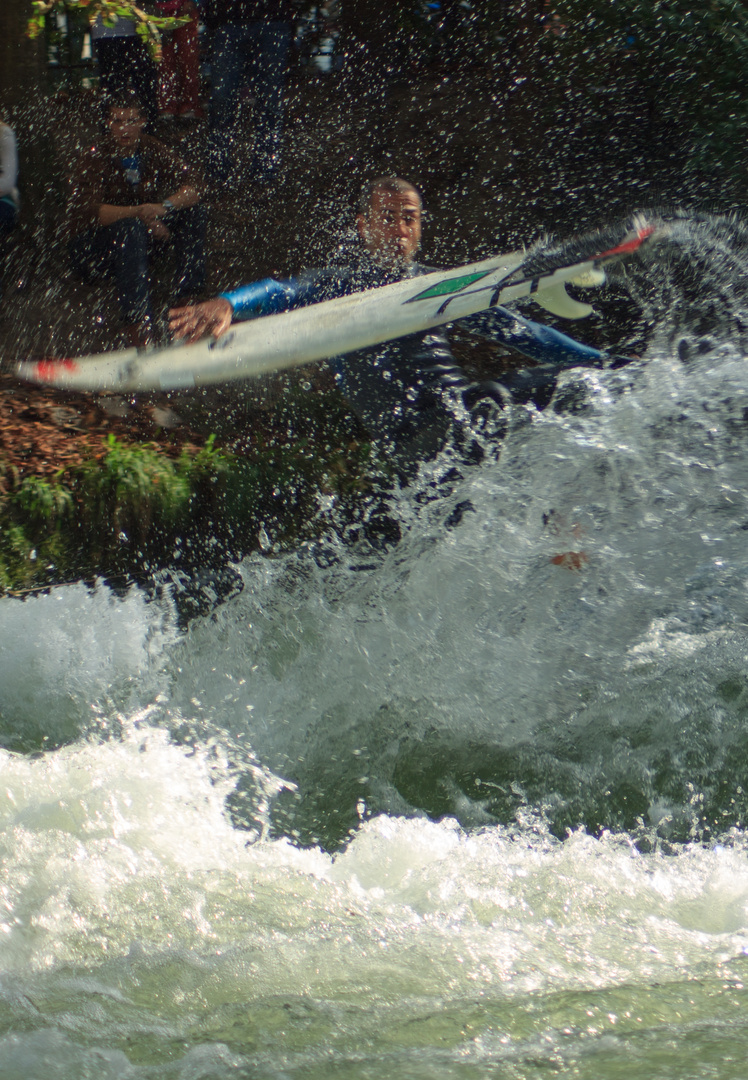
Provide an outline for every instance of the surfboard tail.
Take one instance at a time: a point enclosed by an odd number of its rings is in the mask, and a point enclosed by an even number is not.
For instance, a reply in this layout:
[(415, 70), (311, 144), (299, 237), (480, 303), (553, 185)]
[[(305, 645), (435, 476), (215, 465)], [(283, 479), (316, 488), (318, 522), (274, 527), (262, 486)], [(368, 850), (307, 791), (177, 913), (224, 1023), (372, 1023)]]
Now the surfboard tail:
[(71, 358), (44, 358), (36, 361), (25, 361), (18, 364), (16, 369), (18, 376), (26, 381), (47, 385), (55, 385), (64, 386), (67, 378), (74, 378), (79, 370), (79, 362)]
[[(139, 360), (156, 350), (130, 348), (130, 349), (105, 353), (95, 357), (63, 358), (46, 358), (19, 362), (16, 366), (16, 374), (25, 381), (61, 389), (81, 390), (104, 389), (111, 390), (128, 389), (134, 375), (139, 369)], [(89, 375), (94, 363), (101, 385), (92, 386)]]

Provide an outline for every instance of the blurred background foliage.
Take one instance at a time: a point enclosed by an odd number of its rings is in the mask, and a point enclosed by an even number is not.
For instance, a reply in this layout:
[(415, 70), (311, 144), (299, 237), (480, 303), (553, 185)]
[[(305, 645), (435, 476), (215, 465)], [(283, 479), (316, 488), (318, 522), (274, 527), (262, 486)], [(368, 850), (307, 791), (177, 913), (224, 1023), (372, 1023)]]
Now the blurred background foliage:
[(742, 163), (748, 118), (748, 97), (744, 91), (748, 77), (748, 8), (739, 0), (586, 0), (553, 0), (553, 13), (542, 45), (551, 63), (550, 78), (566, 80), (583, 91), (594, 90), (605, 79), (612, 90), (626, 81), (636, 80), (662, 130), (682, 142), (689, 152), (684, 159), (684, 166), (731, 165)]
[[(487, 79), (500, 79), (506, 94), (523, 96), (542, 124), (561, 100), (575, 99), (578, 107), (600, 95), (619, 96), (622, 109), (633, 93), (641, 98), (664, 137), (681, 142), (685, 167), (735, 167), (742, 164), (748, 115), (748, 10), (742, 0), (390, 0), (385, 12), (375, 0), (333, 0), (319, 5), (300, 0), (296, 10), (305, 35), (325, 35), (326, 49), (334, 47), (338, 60), (329, 66), (334, 78), (343, 68), (360, 69), (363, 79), (394, 78), (411, 81), (415, 93), (423, 65), (440, 65), (460, 71), (467, 92)], [(40, 0), (3, 0), (0, 10), (0, 103), (7, 106), (21, 100), (28, 87), (45, 83), (50, 33), (61, 57), (70, 56), (53, 16), (66, 11), (71, 37), (81, 38), (82, 22), (102, 6), (115, 10), (134, 7), (130, 0), (61, 0), (47, 13), (42, 45), (26, 40), (27, 20), (41, 13)], [(153, 16), (152, 4), (133, 5)]]
[(742, 163), (748, 118), (748, 7), (740, 0), (440, 0), (398, 0), (389, 6), (388, 19), (382, 20), (380, 5), (364, 0), (341, 0), (344, 39), (365, 42), (381, 67), (397, 66), (414, 80), (420, 64), (439, 63), (460, 71), (467, 80), (465, 87), (501, 73), (507, 91), (533, 99), (539, 119), (550, 116), (561, 98), (576, 97), (579, 106), (604, 94), (618, 97), (623, 110), (633, 94), (644, 100), (651, 119), (668, 139), (681, 142), (686, 167), (735, 166)]

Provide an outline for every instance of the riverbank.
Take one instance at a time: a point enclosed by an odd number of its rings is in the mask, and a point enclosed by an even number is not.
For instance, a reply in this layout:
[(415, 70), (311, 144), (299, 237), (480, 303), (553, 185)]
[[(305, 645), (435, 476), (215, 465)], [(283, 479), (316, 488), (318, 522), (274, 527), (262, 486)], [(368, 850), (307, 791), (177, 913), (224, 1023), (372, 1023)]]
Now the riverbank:
[[(311, 382), (291, 379), (277, 380), (274, 394), (252, 401), (251, 422), (240, 393), (218, 390), (209, 395), (151, 395), (137, 399), (80, 395), (23, 386), (8, 376), (0, 377), (0, 591), (19, 594), (58, 583), (97, 576), (144, 581), (165, 564), (180, 565), (186, 572), (215, 565), (258, 549), (275, 550), (316, 534), (324, 525), (323, 505), (342, 509), (370, 486), (374, 462), (373, 450), (332, 387), (310, 394)], [(187, 420), (188, 414), (208, 414), (210, 431)]]

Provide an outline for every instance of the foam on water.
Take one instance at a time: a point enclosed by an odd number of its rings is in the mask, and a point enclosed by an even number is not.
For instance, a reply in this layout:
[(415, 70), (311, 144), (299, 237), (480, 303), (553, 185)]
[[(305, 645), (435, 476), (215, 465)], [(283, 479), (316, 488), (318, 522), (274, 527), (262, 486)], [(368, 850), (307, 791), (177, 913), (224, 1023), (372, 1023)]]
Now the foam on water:
[(609, 1036), (621, 1050), (641, 1033), (684, 1031), (738, 1020), (746, 1001), (742, 983), (748, 964), (748, 846), (737, 834), (727, 845), (685, 847), (677, 857), (640, 853), (624, 838), (574, 835), (561, 844), (531, 820), (511, 831), (494, 827), (467, 834), (454, 823), (381, 816), (364, 824), (338, 857), (276, 841), (246, 845), (222, 809), (229, 778), (215, 755), (176, 748), (160, 730), (145, 728), (118, 742), (63, 749), (35, 761), (4, 757), (2, 811), (3, 865), (0, 1001), (3, 1077), (139, 1076), (229, 1076), (236, 1067), (322, 1076), (324, 1065), (358, 1076), (385, 1054), (414, 1076), (415, 1054), (426, 1053), (436, 1075), (453, 1075), (461, 1062), (520, 1064), (535, 1056), (539, 1076), (557, 1054), (584, 1058), (588, 1041), (599, 1054)]
[[(415, 812), (457, 816), (465, 825), (510, 820), (524, 802), (551, 811), (555, 830), (659, 824), (668, 816), (690, 821), (694, 799), (717, 777), (707, 816), (727, 826), (745, 821), (742, 737), (748, 692), (748, 560), (744, 545), (748, 508), (743, 481), (748, 378), (741, 354), (726, 344), (691, 366), (660, 352), (621, 372), (571, 372), (561, 381), (567, 409), (517, 412), (499, 461), (467, 471), (450, 496), (419, 507), (405, 491), (391, 506), (406, 530), (397, 548), (367, 559), (329, 540), (328, 547), (277, 558), (251, 557), (240, 567), (245, 591), (180, 634), (168, 603), (149, 602), (135, 591), (118, 600), (105, 589), (64, 588), (23, 602), (2, 600), (0, 708), (6, 745), (36, 748), (119, 731), (138, 710), (198, 747), (216, 739), (245, 776), (232, 803), (237, 819), (262, 830), (267, 825), (308, 842), (341, 843), (363, 814)], [(444, 525), (456, 502), (471, 505), (454, 529)], [(290, 784), (269, 800), (266, 780), (273, 776)]]
[(8, 597), (0, 598), (0, 723), (4, 745), (40, 749), (46, 742), (54, 745), (79, 737), (99, 724), (104, 714), (137, 707), (157, 691), (165, 653), (177, 637), (170, 612), (134, 592), (121, 601), (104, 586), (92, 589), (76, 584), (27, 598), (22, 604)]
[[(748, 561), (745, 544), (748, 504), (743, 480), (748, 379), (742, 354), (724, 345), (692, 367), (659, 352), (622, 372), (569, 372), (560, 388), (572, 410), (517, 413), (499, 462), (468, 471), (451, 496), (416, 509), (407, 491), (392, 508), (407, 528), (399, 546), (368, 561), (340, 547), (276, 559), (251, 558), (241, 567), (245, 591), (208, 620), (197, 620), (169, 653), (163, 688), (163, 718), (246, 741), (262, 764), (298, 787), (281, 798), (280, 829), (305, 838), (344, 839), (364, 801), (367, 811), (449, 813), (466, 823), (505, 819), (526, 795), (534, 805), (556, 804), (558, 828), (660, 822), (667, 813), (692, 813), (688, 781), (703, 790), (707, 776), (741, 745), (734, 788), (742, 785), (742, 746), (748, 670)], [(740, 792), (730, 792), (728, 825), (744, 821)], [(458, 527), (444, 528), (455, 503), (470, 501)], [(612, 784), (622, 789), (618, 803), (609, 798)]]

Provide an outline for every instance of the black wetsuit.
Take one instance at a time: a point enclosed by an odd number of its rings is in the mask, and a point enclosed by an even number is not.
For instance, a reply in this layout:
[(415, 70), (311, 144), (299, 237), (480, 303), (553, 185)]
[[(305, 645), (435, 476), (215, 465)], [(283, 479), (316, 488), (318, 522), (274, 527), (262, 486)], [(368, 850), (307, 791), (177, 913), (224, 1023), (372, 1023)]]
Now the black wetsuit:
[[(503, 382), (472, 382), (452, 353), (445, 326), (382, 343), (330, 361), (339, 386), (354, 411), (371, 434), (389, 446), (401, 461), (421, 459), (438, 452), (452, 433), (465, 434), (474, 410), (484, 411), (489, 402), (499, 407), (511, 399), (511, 378)], [(327, 268), (302, 272), (297, 278), (280, 281), (266, 279), (222, 295), (230, 301), (238, 319), (290, 310), (433, 272), (434, 268), (412, 263), (386, 269), (373, 260), (360, 245), (343, 251)], [(500, 307), (460, 320), (463, 328), (508, 345), (544, 364), (534, 384), (552, 385), (558, 366), (598, 362), (603, 354), (542, 325), (530, 322)]]

